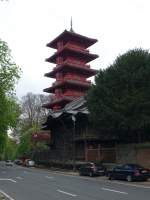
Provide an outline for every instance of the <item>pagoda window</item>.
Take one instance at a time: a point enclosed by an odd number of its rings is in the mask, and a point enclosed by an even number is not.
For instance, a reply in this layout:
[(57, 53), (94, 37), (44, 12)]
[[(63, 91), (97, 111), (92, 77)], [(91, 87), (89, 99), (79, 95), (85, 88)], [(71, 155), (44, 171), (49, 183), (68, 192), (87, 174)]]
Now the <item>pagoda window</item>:
[(57, 59), (56, 63), (57, 61), (57, 64), (61, 64), (63, 61), (63, 59), (61, 56), (57, 57), (56, 61)]
[(66, 57), (68, 58), (64, 61), (66, 62), (73, 63), (71, 64), (76, 64), (81, 66), (85, 66), (86, 62), (85, 64), (85, 61), (80, 60), (72, 57)]
[(55, 89), (55, 94), (57, 98), (60, 98), (62, 95), (62, 89)]
[(69, 79), (82, 81), (86, 81), (86, 77), (78, 74), (68, 73), (66, 73), (64, 77), (64, 79)]
[(57, 43), (57, 48), (59, 52), (63, 47), (63, 43), (64, 42), (60, 41)]
[(61, 106), (57, 105), (55, 105), (54, 107), (53, 105), (53, 110), (57, 110), (61, 109)]
[(59, 73), (56, 73), (56, 79), (57, 81), (61, 81), (63, 78), (63, 76), (61, 72), (57, 72)]
[(69, 89), (65, 91), (64, 94), (66, 96), (73, 96), (74, 98), (75, 94), (73, 90), (69, 90)]
[(71, 48), (78, 49), (80, 50), (89, 52), (89, 50), (88, 50), (81, 44), (77, 42), (75, 42), (70, 41), (64, 45), (67, 46)]

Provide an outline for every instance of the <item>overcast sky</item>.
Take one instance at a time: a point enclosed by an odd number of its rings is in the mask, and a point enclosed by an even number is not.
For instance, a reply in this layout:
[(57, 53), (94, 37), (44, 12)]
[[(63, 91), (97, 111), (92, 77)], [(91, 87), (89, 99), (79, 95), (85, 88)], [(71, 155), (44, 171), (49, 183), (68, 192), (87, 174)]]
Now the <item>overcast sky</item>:
[(98, 54), (99, 58), (92, 62), (91, 61), (91, 66), (96, 69), (105, 68), (111, 64), (119, 54), (126, 52), (127, 50), (139, 47), (146, 49), (150, 48), (150, 0), (69, 0), (0, 0), (0, 38), (8, 43), (9, 46), (12, 51), (13, 60), (21, 67), (23, 73), (17, 87), (17, 96), (20, 97), (24, 95), (28, 92), (38, 93), (42, 93), (43, 89), (49, 87), (54, 80), (44, 77), (44, 73), (51, 71), (53, 67), (52, 64), (45, 62), (45, 58), (49, 57), (54, 51), (47, 47), (45, 45), (66, 29), (70, 30), (70, 18), (73, 17), (73, 28), (75, 32), (90, 37), (98, 39), (98, 43), (91, 48), (91, 52)]

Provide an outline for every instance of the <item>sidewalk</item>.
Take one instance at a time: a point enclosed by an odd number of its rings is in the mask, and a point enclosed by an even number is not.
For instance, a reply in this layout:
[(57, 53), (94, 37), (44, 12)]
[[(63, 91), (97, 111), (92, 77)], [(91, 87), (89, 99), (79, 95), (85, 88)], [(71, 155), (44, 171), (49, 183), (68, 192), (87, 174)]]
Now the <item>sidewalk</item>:
[[(130, 182), (118, 180), (113, 180), (116, 181), (120, 182), (120, 184), (125, 183), (125, 184), (138, 185), (146, 187), (150, 187), (150, 178), (146, 181), (141, 181), (135, 182), (137, 181)], [(55, 168), (55, 169), (52, 170), (53, 169), (49, 169), (51, 170), (55, 172), (60, 173), (67, 175), (75, 176), (79, 176), (79, 175), (78, 171), (74, 172), (73, 171), (61, 170)], [(109, 178), (105, 176), (101, 176), (91, 177), (93, 178), (86, 176), (81, 176), (84, 177), (91, 179), (95, 179), (93, 180), (97, 181), (95, 180), (100, 181), (110, 181), (107, 179)]]
[(78, 170), (75, 171), (75, 172), (72, 170), (63, 169), (54, 167), (48, 168), (41, 166), (35, 167), (38, 169), (45, 169), (49, 171), (52, 171), (65, 174), (77, 176), (79, 175)]
[[(63, 174), (68, 175), (75, 176), (79, 176), (79, 174), (77, 170), (75, 172), (71, 170), (62, 169), (58, 168), (50, 167), (52, 168), (37, 167), (40, 169), (45, 169), (49, 171), (54, 171), (54, 172)], [(126, 184), (139, 185), (147, 187), (150, 187), (150, 177), (148, 180), (143, 182), (141, 181), (135, 182), (137, 181), (131, 182), (117, 180), (113, 180), (116, 181), (120, 182), (120, 184), (124, 183)], [(93, 178), (86, 176), (82, 176), (80, 177), (84, 177), (95, 180), (96, 182), (96, 180), (99, 181), (109, 181), (108, 178), (109, 177), (103, 176), (91, 177)]]

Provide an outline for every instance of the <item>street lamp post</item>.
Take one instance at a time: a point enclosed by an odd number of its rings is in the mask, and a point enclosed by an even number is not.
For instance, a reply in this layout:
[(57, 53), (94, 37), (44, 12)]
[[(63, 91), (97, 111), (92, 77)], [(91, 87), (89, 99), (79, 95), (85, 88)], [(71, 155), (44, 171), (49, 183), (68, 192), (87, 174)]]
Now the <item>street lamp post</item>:
[(73, 171), (77, 170), (76, 169), (76, 155), (75, 142), (75, 133), (76, 129), (75, 131), (75, 125), (76, 119), (74, 115), (72, 115), (73, 127), (73, 139), (72, 137), (73, 141)]

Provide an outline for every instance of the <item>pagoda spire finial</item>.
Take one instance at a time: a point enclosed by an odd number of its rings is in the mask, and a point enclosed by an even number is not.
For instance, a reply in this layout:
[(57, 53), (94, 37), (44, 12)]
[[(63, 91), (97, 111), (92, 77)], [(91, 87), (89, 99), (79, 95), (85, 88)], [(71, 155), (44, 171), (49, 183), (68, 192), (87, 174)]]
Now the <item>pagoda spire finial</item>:
[(73, 30), (73, 26), (72, 17), (71, 15), (70, 27), (70, 32), (75, 32)]

